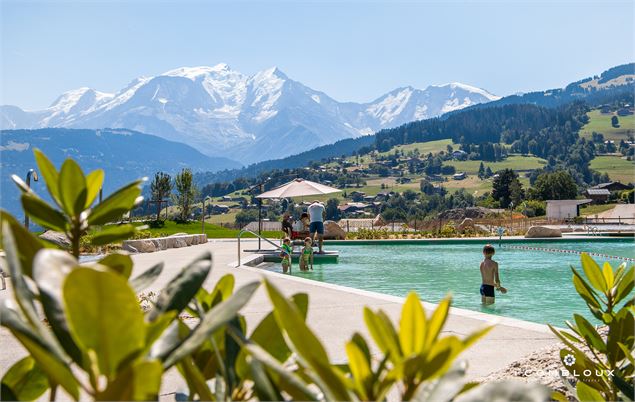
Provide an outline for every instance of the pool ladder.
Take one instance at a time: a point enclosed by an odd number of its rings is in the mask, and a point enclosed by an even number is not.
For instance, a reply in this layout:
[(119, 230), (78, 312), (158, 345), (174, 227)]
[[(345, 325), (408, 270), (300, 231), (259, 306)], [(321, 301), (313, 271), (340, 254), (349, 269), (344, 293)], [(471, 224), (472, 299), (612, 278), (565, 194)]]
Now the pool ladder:
[(277, 250), (282, 250), (282, 247), (281, 247), (268, 239), (250, 230), (244, 229), (242, 229), (239, 233), (237, 237), (238, 241), (238, 254), (237, 259), (238, 263), (237, 267), (241, 265), (241, 238), (243, 234), (248, 233), (253, 235), (260, 239), (265, 241), (274, 246)]

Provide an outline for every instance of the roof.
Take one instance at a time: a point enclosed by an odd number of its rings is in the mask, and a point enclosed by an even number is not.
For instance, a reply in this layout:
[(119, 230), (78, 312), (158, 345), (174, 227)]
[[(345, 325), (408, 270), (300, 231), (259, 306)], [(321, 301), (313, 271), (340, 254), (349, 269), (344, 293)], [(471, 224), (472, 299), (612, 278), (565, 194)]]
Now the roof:
[(610, 195), (610, 191), (608, 189), (604, 188), (590, 188), (585, 191), (588, 195), (604, 195), (608, 196)]
[(577, 200), (546, 200), (547, 204), (558, 205), (580, 205), (590, 203), (593, 201), (590, 199), (579, 199)]

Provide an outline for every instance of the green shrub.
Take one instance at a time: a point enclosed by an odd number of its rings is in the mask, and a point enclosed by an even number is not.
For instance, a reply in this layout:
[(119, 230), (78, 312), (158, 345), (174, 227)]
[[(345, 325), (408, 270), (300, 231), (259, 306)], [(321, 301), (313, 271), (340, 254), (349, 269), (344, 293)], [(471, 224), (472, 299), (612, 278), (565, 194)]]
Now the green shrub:
[[(606, 336), (601, 336), (595, 326), (580, 314), (573, 314), (574, 322), (566, 322), (572, 332), (550, 328), (562, 341), (567, 346), (559, 352), (565, 369), (577, 377), (575, 392), (580, 400), (606, 401), (635, 400), (635, 394), (633, 386), (635, 360), (633, 356), (633, 350), (635, 343), (635, 312), (632, 293), (635, 282), (634, 266), (628, 267), (624, 263), (614, 270), (608, 262), (601, 267), (587, 254), (583, 253), (581, 258), (583, 275), (572, 267), (574, 286), (595, 318), (606, 326)], [(586, 348), (591, 352), (584, 352), (582, 347)]]

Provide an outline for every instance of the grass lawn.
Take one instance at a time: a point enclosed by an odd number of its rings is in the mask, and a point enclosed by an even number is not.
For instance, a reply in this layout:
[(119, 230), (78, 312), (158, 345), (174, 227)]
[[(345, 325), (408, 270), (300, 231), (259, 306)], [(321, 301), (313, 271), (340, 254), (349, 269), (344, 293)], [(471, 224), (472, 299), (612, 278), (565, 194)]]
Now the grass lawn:
[(628, 161), (617, 156), (599, 156), (590, 161), (590, 168), (598, 171), (602, 173), (608, 173), (610, 180), (619, 181), (623, 183), (630, 183), (635, 182), (635, 162), (631, 161)]
[[(192, 222), (185, 224), (178, 224), (172, 221), (166, 221), (164, 227), (158, 228), (152, 228), (146, 229), (158, 236), (163, 234), (172, 235), (177, 233), (200, 234), (202, 227), (201, 222)], [(215, 224), (205, 223), (205, 232), (209, 238), (236, 238), (240, 230), (225, 228)], [(271, 238), (281, 238), (281, 232), (263, 232), (263, 236)], [(254, 236), (247, 233), (242, 237), (249, 238)]]
[[(483, 162), (486, 168), (489, 166), (493, 172), (509, 168), (515, 170), (531, 170), (538, 169), (546, 165), (547, 161), (541, 158), (530, 156), (513, 155), (500, 162)], [(455, 166), (457, 172), (465, 172), (469, 175), (478, 173), (479, 167), (482, 161), (478, 160), (460, 161), (455, 160), (444, 162), (445, 165)]]
[(603, 134), (605, 139), (609, 140), (619, 141), (623, 139), (626, 140), (630, 134), (630, 136), (635, 135), (635, 115), (623, 116), (618, 116), (620, 128), (613, 128), (611, 124), (612, 113), (608, 114), (603, 114), (598, 110), (594, 110), (586, 114), (591, 119), (580, 131), (580, 136), (587, 138), (591, 138), (593, 131)]
[(437, 153), (441, 151), (447, 151), (447, 145), (451, 145), (456, 146), (453, 144), (451, 139), (442, 139), (444, 140), (429, 141), (402, 145), (398, 145), (390, 149), (389, 151), (378, 154), (381, 155), (387, 155), (394, 154), (395, 150), (399, 149), (399, 150), (404, 152), (413, 151), (416, 149), (418, 149), (421, 155), (426, 155), (429, 153)]
[(580, 214), (583, 216), (592, 216), (614, 208), (617, 204), (598, 204), (596, 205), (586, 204), (586, 206), (582, 206), (580, 209)]

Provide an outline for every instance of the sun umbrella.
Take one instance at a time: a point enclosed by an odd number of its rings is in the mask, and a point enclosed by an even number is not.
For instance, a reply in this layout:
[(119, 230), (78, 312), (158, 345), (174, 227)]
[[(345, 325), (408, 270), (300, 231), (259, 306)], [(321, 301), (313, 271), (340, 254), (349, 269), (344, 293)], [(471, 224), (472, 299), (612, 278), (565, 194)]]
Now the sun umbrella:
[(314, 182), (298, 178), (288, 183), (256, 196), (256, 198), (265, 199), (270, 199), (285, 198), (306, 196), (328, 194), (339, 192), (341, 192), (341, 190)]

